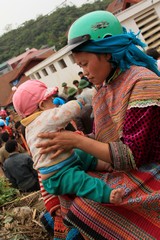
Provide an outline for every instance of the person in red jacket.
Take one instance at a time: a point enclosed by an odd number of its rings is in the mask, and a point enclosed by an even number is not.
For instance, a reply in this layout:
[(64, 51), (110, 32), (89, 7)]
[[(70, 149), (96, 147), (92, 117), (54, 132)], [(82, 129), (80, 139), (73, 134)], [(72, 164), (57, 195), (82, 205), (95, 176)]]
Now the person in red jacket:
[(2, 119), (0, 119), (0, 133), (2, 133), (6, 131), (9, 133), (10, 137), (14, 136), (13, 135), (13, 132), (11, 128), (4, 123), (6, 122)]

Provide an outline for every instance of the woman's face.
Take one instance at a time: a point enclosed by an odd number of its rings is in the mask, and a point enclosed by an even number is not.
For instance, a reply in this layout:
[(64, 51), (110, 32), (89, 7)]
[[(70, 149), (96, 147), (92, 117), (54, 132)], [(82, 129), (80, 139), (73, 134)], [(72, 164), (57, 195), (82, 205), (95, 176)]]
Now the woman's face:
[(109, 60), (111, 56), (108, 54), (97, 54), (85, 52), (80, 52), (76, 53), (73, 53), (74, 58), (76, 62), (83, 70), (84, 74), (89, 80), (89, 81), (95, 85), (101, 85), (106, 79), (109, 75), (112, 69), (111, 62), (110, 64)]

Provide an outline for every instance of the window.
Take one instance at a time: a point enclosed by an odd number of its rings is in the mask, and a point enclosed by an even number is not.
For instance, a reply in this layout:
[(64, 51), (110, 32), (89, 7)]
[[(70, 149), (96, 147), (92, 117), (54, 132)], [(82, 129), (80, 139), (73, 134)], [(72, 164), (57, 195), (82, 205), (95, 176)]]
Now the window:
[(156, 48), (158, 51), (160, 48), (160, 20), (154, 8), (150, 8), (152, 9), (147, 9), (147, 10), (137, 17), (136, 17), (135, 21), (138, 27), (141, 31), (142, 36), (144, 37), (145, 41), (147, 44), (149, 48)]
[(59, 64), (62, 70), (63, 69), (67, 67), (67, 66), (64, 60), (62, 59), (58, 61)]
[(53, 73), (57, 71), (54, 65), (52, 63), (49, 67), (50, 71)]
[(48, 74), (47, 70), (44, 68), (43, 70), (42, 68), (42, 72), (44, 76), (47, 76)]
[(69, 57), (72, 63), (73, 63), (74, 65), (75, 61), (72, 54), (70, 54)]
[(30, 77), (31, 79), (35, 79), (35, 78), (34, 74), (31, 74)]
[(37, 78), (40, 79), (41, 77), (40, 73), (38, 72), (36, 73), (35, 73)]

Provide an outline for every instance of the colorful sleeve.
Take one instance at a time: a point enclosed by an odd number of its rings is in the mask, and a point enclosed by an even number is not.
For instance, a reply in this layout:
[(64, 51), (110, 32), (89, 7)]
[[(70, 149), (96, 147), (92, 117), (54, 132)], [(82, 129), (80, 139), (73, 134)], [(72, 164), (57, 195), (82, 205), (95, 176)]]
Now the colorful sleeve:
[(137, 167), (139, 167), (143, 164), (150, 162), (154, 160), (154, 156), (157, 156), (155, 151), (160, 151), (160, 147), (159, 146), (158, 141), (160, 130), (160, 107), (156, 106), (150, 106), (143, 108), (132, 108), (127, 111), (123, 129), (123, 134), (120, 142), (114, 142), (110, 143), (110, 147), (114, 168), (119, 170), (130, 169)]

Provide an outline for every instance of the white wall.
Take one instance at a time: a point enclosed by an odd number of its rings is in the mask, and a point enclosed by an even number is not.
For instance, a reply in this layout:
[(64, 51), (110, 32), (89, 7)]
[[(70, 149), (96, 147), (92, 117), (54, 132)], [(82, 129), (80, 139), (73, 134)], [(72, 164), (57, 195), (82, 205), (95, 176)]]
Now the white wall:
[[(58, 86), (60, 91), (62, 90), (61, 84), (63, 83), (61, 82), (67, 82), (68, 86), (73, 86), (72, 82), (77, 79), (78, 80), (80, 79), (78, 75), (78, 72), (83, 70), (74, 62), (73, 63), (70, 57), (69, 57), (71, 54), (71, 52), (68, 53), (64, 55), (63, 52), (65, 51), (66, 47), (64, 47), (64, 48), (55, 53), (48, 58), (43, 61), (25, 73), (26, 76), (30, 76), (31, 79), (33, 74), (37, 80), (36, 73), (38, 71), (42, 78), (38, 79), (41, 81), (45, 83), (48, 87), (57, 86)], [(62, 58), (65, 62), (67, 66), (67, 67), (62, 69), (58, 61), (61, 60)], [(51, 71), (49, 67), (53, 63), (57, 71), (53, 73)], [(43, 75), (42, 70), (44, 67), (48, 73), (47, 77)]]

